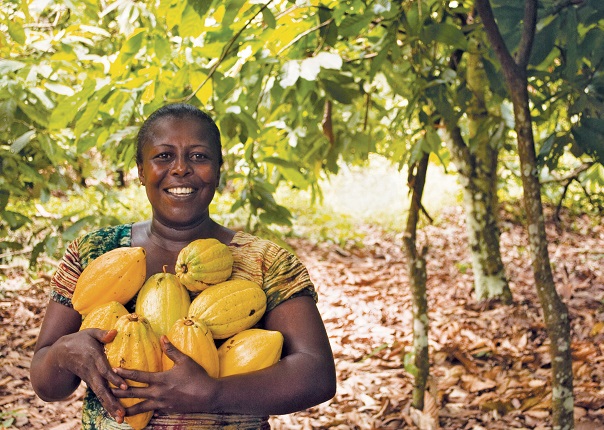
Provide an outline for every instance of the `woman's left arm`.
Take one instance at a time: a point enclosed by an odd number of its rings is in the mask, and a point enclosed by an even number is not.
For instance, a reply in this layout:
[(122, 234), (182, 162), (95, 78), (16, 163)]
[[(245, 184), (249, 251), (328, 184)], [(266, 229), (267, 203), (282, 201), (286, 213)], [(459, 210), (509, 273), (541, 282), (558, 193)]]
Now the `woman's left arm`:
[(176, 363), (171, 370), (155, 374), (121, 369), (116, 370), (121, 377), (148, 383), (146, 388), (131, 387), (126, 390), (114, 390), (115, 397), (136, 397), (148, 399), (127, 409), (128, 416), (154, 409), (168, 413), (230, 413), (260, 415), (275, 415), (296, 412), (328, 400), (336, 394), (336, 376), (334, 360), (326, 331), (319, 312), (311, 296), (300, 296), (284, 301), (264, 316), (264, 328), (281, 332), (284, 337), (282, 359), (273, 366), (259, 371), (216, 379), (209, 377), (201, 367), (168, 343), (164, 344), (167, 353)]

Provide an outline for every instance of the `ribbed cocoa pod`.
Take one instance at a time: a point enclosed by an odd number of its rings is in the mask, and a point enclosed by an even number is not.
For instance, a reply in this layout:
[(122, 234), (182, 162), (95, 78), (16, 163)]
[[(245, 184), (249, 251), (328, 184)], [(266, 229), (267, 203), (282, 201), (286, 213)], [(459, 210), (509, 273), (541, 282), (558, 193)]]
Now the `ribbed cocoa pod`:
[[(171, 343), (182, 352), (191, 358), (206, 370), (209, 375), (213, 377), (218, 377), (219, 372), (218, 353), (213, 338), (209, 329), (202, 321), (191, 318), (182, 318), (177, 321), (170, 330), (167, 336)], [(173, 368), (174, 362), (163, 353), (162, 359), (164, 371)]]
[[(105, 350), (109, 363), (113, 367), (118, 367), (149, 372), (158, 372), (162, 370), (161, 357), (162, 353), (159, 340), (148, 321), (143, 317), (134, 313), (119, 317), (115, 327), (117, 334), (113, 341), (105, 345)], [(153, 411), (126, 417), (125, 421), (136, 430), (143, 429), (153, 416)], [(127, 408), (144, 400), (139, 398), (119, 398), (120, 403)], [(129, 386), (148, 386), (146, 384), (130, 380), (125, 380)]]
[(120, 303), (116, 301), (112, 301), (100, 305), (92, 309), (90, 313), (83, 319), (80, 330), (83, 330), (89, 328), (98, 328), (104, 330), (110, 330), (114, 328), (119, 318), (129, 313), (125, 307)]
[(220, 377), (230, 376), (230, 375), (246, 373), (266, 368), (276, 363), (280, 360), (283, 346), (283, 335), (278, 331), (259, 329), (249, 329), (238, 333), (225, 341), (218, 349), (218, 353), (220, 368)]
[(72, 304), (75, 310), (85, 316), (95, 307), (114, 300), (124, 305), (137, 294), (144, 282), (146, 275), (146, 255), (143, 247), (123, 247), (114, 249), (100, 256), (89, 263), (79, 276), (72, 299)]
[(195, 292), (203, 291), (210, 285), (216, 284), (224, 281), (228, 279), (232, 273), (233, 257), (231, 252), (228, 246), (213, 238), (194, 240), (179, 252), (174, 272), (184, 286), (190, 291)]
[(188, 314), (203, 321), (211, 331), (214, 339), (225, 339), (239, 332), (253, 327), (262, 317), (266, 309), (267, 299), (264, 290), (254, 282), (246, 280), (237, 279), (223, 282), (212, 286), (201, 292), (191, 303)]
[(176, 321), (186, 316), (191, 302), (188, 290), (183, 286), (175, 275), (165, 272), (166, 268), (164, 266), (164, 272), (155, 274), (148, 278), (140, 290), (137, 297), (135, 308), (136, 313), (143, 316), (148, 320), (156, 334), (160, 337), (167, 334)]

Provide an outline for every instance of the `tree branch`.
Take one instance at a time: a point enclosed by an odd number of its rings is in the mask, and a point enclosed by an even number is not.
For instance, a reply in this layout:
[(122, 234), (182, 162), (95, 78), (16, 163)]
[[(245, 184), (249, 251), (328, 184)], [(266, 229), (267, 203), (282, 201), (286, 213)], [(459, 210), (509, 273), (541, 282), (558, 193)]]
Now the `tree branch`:
[(508, 83), (519, 74), (524, 75), (524, 71), (520, 69), (512, 56), (505, 43), (496, 23), (492, 9), (489, 0), (476, 0), (476, 8), (481, 19), (484, 25), (483, 26), (491, 43), (492, 47), (501, 63), (503, 73), (507, 75), (512, 70), (516, 76), (506, 76)]
[(550, 10), (547, 11), (547, 15), (556, 15), (562, 11), (564, 9), (568, 7), (577, 6), (581, 7), (585, 5), (586, 4), (586, 0), (567, 0), (556, 5)]
[(526, 70), (530, 59), (530, 55), (534, 40), (536, 28), (537, 16), (537, 0), (525, 0), (525, 4), (522, 33), (520, 42), (516, 56), (516, 62), (522, 70)]
[(197, 92), (201, 90), (206, 83), (210, 80), (217, 69), (222, 63), (230, 52), (235, 42), (243, 32), (255, 19), (255, 18), (265, 10), (273, 0), (270, 0), (262, 6), (245, 24), (231, 39), (227, 45), (224, 48), (218, 60), (214, 64), (211, 68), (208, 74), (202, 83), (190, 94), (180, 101), (188, 101), (194, 97)]
[(301, 39), (308, 35), (309, 34), (320, 29), (325, 26), (330, 24), (333, 20), (333, 18), (331, 18), (327, 20), (318, 25), (307, 30), (301, 33), (286, 45), (282, 48), (281, 48), (277, 54), (278, 58), (284, 51), (288, 49)]
[(593, 166), (597, 162), (593, 161), (588, 163), (585, 163), (578, 167), (573, 171), (566, 176), (558, 178), (552, 178), (547, 180), (541, 181), (541, 184), (545, 184), (562, 182), (571, 181), (574, 179), (578, 179), (580, 174), (584, 172)]

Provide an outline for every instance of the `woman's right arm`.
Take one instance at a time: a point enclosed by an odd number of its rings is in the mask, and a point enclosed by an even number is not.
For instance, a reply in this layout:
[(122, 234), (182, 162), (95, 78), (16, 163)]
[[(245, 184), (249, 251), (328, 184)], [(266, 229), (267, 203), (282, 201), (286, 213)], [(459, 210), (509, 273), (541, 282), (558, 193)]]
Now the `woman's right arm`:
[(35, 392), (43, 401), (62, 401), (76, 390), (82, 380), (92, 389), (108, 412), (119, 422), (124, 418), (125, 410), (111, 392), (108, 383), (125, 387), (125, 381), (112, 371), (104, 353), (103, 344), (112, 341), (116, 334), (115, 330), (107, 331), (96, 329), (79, 330), (81, 323), (81, 315), (71, 308), (50, 299), (36, 346), (30, 369), (30, 378)]

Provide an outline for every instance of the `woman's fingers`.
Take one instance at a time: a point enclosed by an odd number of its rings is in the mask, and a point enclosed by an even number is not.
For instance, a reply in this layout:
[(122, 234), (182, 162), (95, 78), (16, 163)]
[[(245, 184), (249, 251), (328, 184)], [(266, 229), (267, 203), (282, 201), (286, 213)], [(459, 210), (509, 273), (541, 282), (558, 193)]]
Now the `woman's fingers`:
[(188, 359), (188, 357), (174, 346), (164, 334), (160, 339), (161, 346), (163, 351), (175, 364), (179, 364)]
[[(158, 373), (135, 370), (131, 369), (119, 368), (113, 368), (112, 371), (124, 380), (126, 379), (147, 384), (151, 384), (157, 381), (157, 377)], [(114, 384), (118, 387), (122, 389), (132, 389), (126, 385), (120, 385)]]
[(104, 330), (92, 328), (75, 334), (68, 348), (72, 355), (69, 360), (72, 364), (72, 371), (82, 379), (96, 395), (103, 406), (119, 423), (125, 415), (125, 409), (111, 391), (110, 385), (126, 389), (127, 385), (125, 379), (114, 373), (103, 350), (103, 344), (111, 342), (117, 334), (117, 330)]

